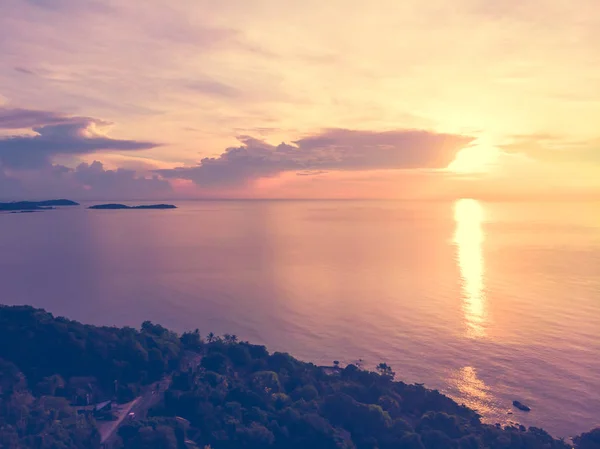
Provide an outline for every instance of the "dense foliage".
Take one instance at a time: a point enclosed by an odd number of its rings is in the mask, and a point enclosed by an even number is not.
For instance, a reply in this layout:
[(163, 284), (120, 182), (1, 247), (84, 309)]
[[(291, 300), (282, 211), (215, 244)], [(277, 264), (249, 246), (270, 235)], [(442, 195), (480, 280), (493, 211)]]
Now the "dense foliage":
[(47, 396), (34, 397), (28, 389), (25, 377), (14, 364), (0, 359), (0, 448), (16, 449), (27, 448), (47, 449), (54, 448), (99, 448), (100, 438), (92, 418), (82, 415), (78, 415), (66, 399), (61, 397)]
[(574, 439), (575, 444), (576, 444), (578, 449), (600, 449), (600, 428), (597, 428), (589, 432), (584, 433)]
[(160, 326), (145, 321), (140, 332), (132, 328), (100, 327), (83, 324), (53, 315), (47, 312), (27, 306), (0, 307), (0, 341), (11, 343), (0, 345), (0, 357), (13, 362), (24, 373), (30, 385), (42, 387), (52, 381), (52, 375), (59, 374), (76, 389), (80, 384), (87, 385), (85, 379), (93, 377), (99, 389), (109, 390), (118, 389), (120, 395), (131, 396), (134, 392), (130, 390), (135, 384), (146, 383), (159, 379), (164, 373), (178, 367), (181, 350), (180, 337)]
[(42, 210), (51, 209), (57, 206), (77, 206), (80, 204), (70, 200), (62, 199), (56, 199), (58, 200), (36, 201), (20, 201), (16, 202), (0, 203), (0, 211), (27, 211)]
[(199, 369), (176, 374), (162, 406), (153, 411), (159, 416), (181, 416), (190, 422), (188, 434), (200, 447), (208, 444), (217, 449), (250, 448), (358, 448), (363, 449), (508, 448), (567, 448), (565, 444), (553, 438), (541, 429), (509, 428), (502, 429), (481, 423), (478, 414), (437, 392), (418, 386), (393, 381), (394, 373), (388, 365), (382, 364), (378, 367), (379, 374), (361, 370), (353, 365), (340, 369), (325, 370), (312, 364), (301, 362), (284, 353), (269, 354), (264, 347), (229, 340), (205, 343), (205, 354)]
[[(93, 418), (76, 414), (72, 406), (85, 395), (112, 396), (122, 401), (132, 399), (140, 387), (169, 373), (172, 380), (164, 396), (151, 395), (157, 399), (148, 419), (127, 420), (118, 430), (120, 445), (126, 448), (184, 449), (210, 447), (214, 449), (254, 448), (393, 449), (471, 449), (482, 448), (565, 449), (570, 447), (538, 428), (510, 427), (504, 428), (483, 424), (476, 413), (436, 391), (395, 381), (393, 368), (382, 362), (373, 373), (351, 365), (341, 369), (338, 363), (327, 369), (299, 361), (284, 353), (269, 354), (265, 347), (238, 341), (234, 335), (219, 337), (209, 334), (204, 341), (197, 330), (179, 336), (151, 322), (143, 323), (141, 330), (83, 325), (30, 307), (0, 307), (0, 423), (0, 448), (99, 448), (100, 440)], [(575, 441), (579, 449), (600, 449), (600, 429), (579, 436)]]

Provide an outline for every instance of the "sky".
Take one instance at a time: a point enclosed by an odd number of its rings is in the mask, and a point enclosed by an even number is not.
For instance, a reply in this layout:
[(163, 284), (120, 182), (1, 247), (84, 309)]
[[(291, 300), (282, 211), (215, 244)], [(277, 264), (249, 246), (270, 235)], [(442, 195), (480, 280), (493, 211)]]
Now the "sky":
[(13, 199), (60, 197), (100, 199), (231, 198), (541, 199), (600, 197), (600, 6), (596, 0), (428, 0), (303, 0), (146, 0), (142, 3), (125, 0), (2, 0), (0, 6), (0, 198)]

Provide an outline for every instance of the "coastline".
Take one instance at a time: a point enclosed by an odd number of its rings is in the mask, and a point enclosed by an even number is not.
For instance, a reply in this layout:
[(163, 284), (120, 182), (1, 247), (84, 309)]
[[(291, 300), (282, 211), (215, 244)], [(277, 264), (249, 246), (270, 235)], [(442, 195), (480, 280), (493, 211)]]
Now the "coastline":
[[(113, 381), (123, 382), (120, 401), (128, 402), (135, 399), (143, 386), (166, 375), (173, 376), (173, 384), (165, 392), (168, 402), (161, 401), (152, 414), (157, 419), (166, 419), (170, 416), (182, 416), (194, 425), (203, 416), (186, 406), (182, 399), (190, 395), (200, 401), (206, 389), (223, 397), (223, 404), (238, 403), (242, 410), (258, 407), (277, 421), (287, 422), (282, 410), (299, 413), (298, 417), (316, 415), (328, 429), (328, 437), (361, 447), (367, 438), (388, 438), (398, 442), (403, 438), (424, 444), (432, 438), (440, 438), (448, 443), (477, 439), (510, 437), (547, 444), (559, 449), (567, 446), (544, 431), (535, 427), (490, 425), (482, 423), (477, 413), (435, 390), (394, 380), (393, 368), (382, 362), (375, 373), (360, 369), (354, 365), (322, 367), (298, 360), (285, 353), (269, 353), (265, 347), (239, 341), (235, 335), (214, 336), (211, 332), (203, 339), (198, 331), (176, 334), (157, 324), (145, 322), (140, 329), (92, 326), (54, 316), (42, 310), (26, 306), (0, 306), (0, 322), (4, 339), (31, 351), (42, 351), (49, 331), (58, 347), (43, 360), (32, 360), (30, 355), (6, 346), (0, 352), (0, 358), (15, 365), (28, 378), (44, 380), (51, 373), (65, 380), (64, 391), (69, 391), (70, 378), (97, 375), (97, 395), (106, 395)], [(248, 424), (238, 412), (213, 409), (214, 417), (217, 421), (237, 416), (242, 428), (256, 430), (252, 420)], [(84, 349), (103, 345), (115, 339), (125, 339), (123, 348), (108, 346), (105, 352), (98, 353)], [(288, 438), (277, 434), (276, 427), (272, 429), (265, 421), (261, 432), (274, 442)], [(201, 363), (197, 366), (182, 363), (183, 352), (196, 354)], [(131, 338), (146, 346), (133, 349), (130, 355), (123, 355)], [(242, 438), (235, 431), (228, 439)], [(119, 373), (124, 363), (132, 367)], [(31, 339), (31, 333), (40, 335), (40, 340)], [(198, 443), (216, 443), (201, 438)], [(103, 364), (117, 362), (114, 368)], [(363, 428), (365, 418), (370, 425)], [(72, 338), (86, 344), (71, 342)], [(122, 361), (114, 360), (116, 353)], [(354, 411), (346, 416), (348, 408)]]

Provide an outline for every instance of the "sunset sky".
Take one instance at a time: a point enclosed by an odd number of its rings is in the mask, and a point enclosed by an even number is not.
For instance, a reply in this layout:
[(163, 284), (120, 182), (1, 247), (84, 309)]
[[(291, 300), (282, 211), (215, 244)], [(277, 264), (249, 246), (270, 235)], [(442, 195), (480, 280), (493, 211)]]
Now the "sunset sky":
[(144, 0), (2, 0), (0, 7), (0, 198), (52, 197), (131, 199), (224, 197), (241, 198), (473, 198), (498, 199), (600, 197), (600, 5), (597, 0), (402, 0), (303, 0)]

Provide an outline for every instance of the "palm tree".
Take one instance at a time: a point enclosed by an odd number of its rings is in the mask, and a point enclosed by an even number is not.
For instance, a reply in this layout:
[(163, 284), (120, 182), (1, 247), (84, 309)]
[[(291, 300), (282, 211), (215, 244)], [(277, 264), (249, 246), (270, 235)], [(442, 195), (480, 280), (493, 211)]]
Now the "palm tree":
[(215, 338), (215, 334), (212, 332), (210, 332), (207, 336), (207, 340), (210, 344), (211, 343), (213, 342)]
[(231, 334), (233, 335), (230, 335), (230, 342), (233, 343), (237, 343), (238, 339), (238, 338), (235, 334)]

